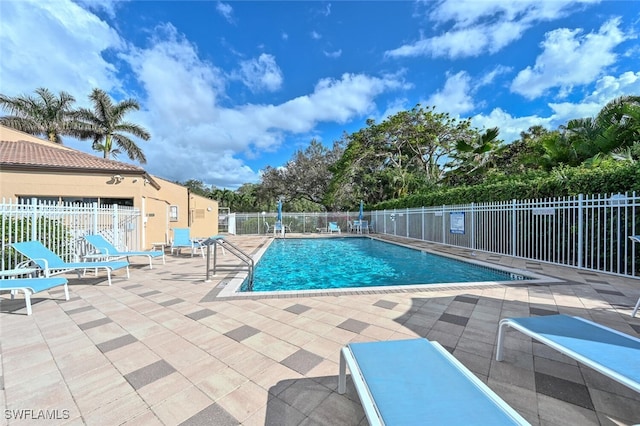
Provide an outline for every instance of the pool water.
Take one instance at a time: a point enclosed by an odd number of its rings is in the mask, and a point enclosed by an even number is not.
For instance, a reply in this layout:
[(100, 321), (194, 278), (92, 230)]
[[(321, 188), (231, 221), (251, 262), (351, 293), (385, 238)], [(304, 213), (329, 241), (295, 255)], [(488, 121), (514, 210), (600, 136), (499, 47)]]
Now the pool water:
[[(497, 281), (507, 281), (524, 277), (512, 277), (510, 273), (492, 269), (368, 238), (317, 238), (313, 239), (275, 239), (257, 263), (254, 273), (253, 291), (279, 291), (328, 289), (421, 284)], [(251, 291), (246, 282), (241, 286), (241, 291)]]

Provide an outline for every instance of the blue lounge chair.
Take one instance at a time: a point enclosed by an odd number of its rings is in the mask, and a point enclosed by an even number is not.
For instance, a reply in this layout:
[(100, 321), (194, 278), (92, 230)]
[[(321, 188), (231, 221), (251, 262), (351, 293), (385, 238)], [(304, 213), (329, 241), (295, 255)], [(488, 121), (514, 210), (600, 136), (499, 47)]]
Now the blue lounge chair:
[(63, 277), (43, 277), (41, 278), (26, 278), (4, 279), (0, 280), (0, 290), (11, 291), (11, 298), (14, 298), (16, 292), (20, 291), (24, 292), (27, 315), (32, 315), (31, 299), (30, 295), (62, 285), (64, 286), (65, 300), (69, 300), (69, 293), (67, 284), (68, 280)]
[(190, 235), (190, 228), (173, 228), (174, 237), (171, 246), (171, 253), (173, 254), (175, 250), (179, 255), (182, 248), (187, 248), (191, 250), (191, 258), (194, 254), (197, 250), (200, 250), (201, 256), (204, 257), (204, 252), (202, 244), (198, 241), (191, 238)]
[(330, 222), (329, 221), (327, 230), (330, 233), (336, 232), (340, 234), (341, 232), (341, 230), (337, 223), (338, 222)]
[(422, 339), (403, 340), (347, 344), (341, 351), (338, 390), (342, 395), (346, 390), (346, 365), (350, 370), (352, 379), (370, 425), (424, 425), (428, 424), (457, 425), (485, 424), (489, 425), (525, 425), (530, 424), (524, 419), (438, 343)]
[(135, 251), (123, 252), (118, 250), (108, 241), (101, 235), (97, 234), (95, 235), (87, 235), (83, 238), (96, 249), (97, 254), (92, 256), (104, 258), (106, 260), (116, 260), (126, 258), (128, 262), (130, 262), (129, 257), (138, 256), (148, 256), (150, 269), (153, 269), (152, 259), (161, 256), (164, 265), (166, 263), (164, 253), (163, 251)]
[(563, 315), (551, 315), (538, 317), (510, 318), (500, 320), (496, 358), (499, 362), (503, 360), (503, 353), (504, 334), (507, 327), (511, 327), (556, 350), (582, 363), (640, 393), (640, 339), (625, 334), (582, 318)]
[(127, 278), (129, 278), (129, 274), (128, 263), (123, 261), (108, 261), (86, 262), (66, 262), (53, 252), (47, 248), (39, 241), (26, 241), (12, 244), (12, 247), (34, 262), (43, 272), (46, 277), (68, 272), (75, 271), (81, 277), (81, 271), (92, 268), (107, 270), (108, 284), (111, 285), (111, 271), (126, 268)]

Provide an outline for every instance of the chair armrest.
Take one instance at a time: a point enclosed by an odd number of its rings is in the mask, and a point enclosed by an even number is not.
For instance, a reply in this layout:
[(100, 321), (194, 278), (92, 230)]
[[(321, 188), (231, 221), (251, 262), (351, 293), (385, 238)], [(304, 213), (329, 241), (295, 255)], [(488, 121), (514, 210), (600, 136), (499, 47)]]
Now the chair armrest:
[[(43, 258), (34, 258), (30, 260), (32, 261), (40, 268), (41, 268), (46, 278), (50, 276), (50, 270), (48, 262), (48, 260)], [(44, 263), (44, 267), (40, 267), (36, 262), (37, 261), (41, 261)]]

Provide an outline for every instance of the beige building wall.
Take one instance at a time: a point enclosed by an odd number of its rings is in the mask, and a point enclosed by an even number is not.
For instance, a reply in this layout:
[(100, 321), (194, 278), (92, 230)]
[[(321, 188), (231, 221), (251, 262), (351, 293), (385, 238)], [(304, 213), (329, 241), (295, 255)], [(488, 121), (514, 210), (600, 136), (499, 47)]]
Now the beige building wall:
[(185, 187), (163, 179), (154, 176), (158, 183), (162, 188), (163, 195), (168, 204), (165, 216), (170, 230), (167, 240), (167, 242), (173, 239), (173, 234), (172, 230), (175, 228), (190, 228), (190, 234), (192, 238), (203, 238), (218, 234), (218, 202), (189, 192), (185, 191)]
[(129, 176), (121, 172), (118, 173), (123, 177), (122, 181), (117, 182), (113, 179), (114, 173), (107, 173), (101, 172), (89, 174), (83, 173), (65, 172), (8, 170), (4, 167), (0, 172), (0, 197), (17, 199), (17, 197), (40, 196), (79, 197), (93, 198), (97, 197), (104, 198), (134, 198), (134, 207), (140, 207), (139, 201), (145, 192), (144, 178), (141, 173)]

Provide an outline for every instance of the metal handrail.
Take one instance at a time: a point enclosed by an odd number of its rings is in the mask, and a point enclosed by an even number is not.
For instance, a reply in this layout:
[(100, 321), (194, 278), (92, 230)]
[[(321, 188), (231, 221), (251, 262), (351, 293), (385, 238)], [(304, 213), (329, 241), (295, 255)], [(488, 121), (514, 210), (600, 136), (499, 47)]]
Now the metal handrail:
[[(249, 290), (252, 290), (253, 285), (254, 267), (255, 267), (254, 260), (251, 256), (235, 245), (220, 236), (215, 236), (204, 241), (201, 243), (207, 246), (207, 262), (206, 277), (205, 281), (210, 281), (210, 274), (212, 271), (214, 276), (218, 270), (223, 271), (233, 271), (247, 267), (248, 277), (248, 282)], [(217, 265), (217, 246), (230, 253), (240, 260), (242, 263), (234, 265)], [(210, 267), (211, 250), (211, 246), (214, 246), (213, 255), (214, 253), (213, 268)]]

